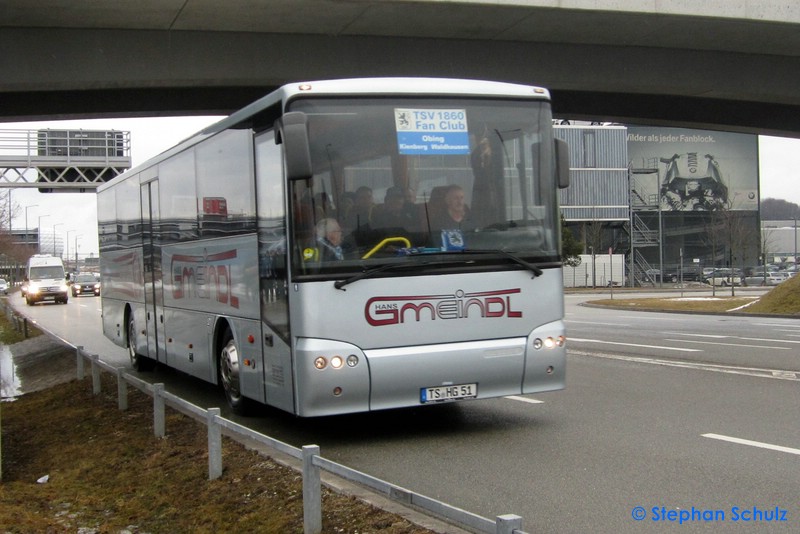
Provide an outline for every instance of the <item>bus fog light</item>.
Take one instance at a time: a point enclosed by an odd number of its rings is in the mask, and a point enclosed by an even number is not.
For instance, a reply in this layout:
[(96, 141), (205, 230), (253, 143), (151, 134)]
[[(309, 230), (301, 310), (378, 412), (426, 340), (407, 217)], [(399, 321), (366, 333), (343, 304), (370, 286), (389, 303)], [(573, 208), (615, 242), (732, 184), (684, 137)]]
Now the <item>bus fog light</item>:
[(550, 375), (551, 374), (555, 371), (554, 370), (553, 366), (548, 366), (546, 369), (546, 374)]
[(348, 356), (346, 361), (348, 366), (352, 368), (353, 367), (354, 367), (358, 364), (359, 360), (357, 356), (353, 354), (352, 354)]
[(344, 363), (342, 357), (337, 355), (331, 358), (331, 365), (334, 369), (338, 369), (342, 367)]
[(334, 396), (341, 396), (341, 395), (343, 392), (342, 388), (337, 386), (337, 387), (334, 388), (333, 393)]
[(542, 348), (543, 344), (542, 340), (539, 338), (535, 338), (533, 342), (533, 345), (534, 349), (538, 350)]
[(314, 366), (318, 369), (323, 369), (327, 366), (327, 362), (325, 358), (320, 356), (321, 357), (317, 357), (314, 361)]

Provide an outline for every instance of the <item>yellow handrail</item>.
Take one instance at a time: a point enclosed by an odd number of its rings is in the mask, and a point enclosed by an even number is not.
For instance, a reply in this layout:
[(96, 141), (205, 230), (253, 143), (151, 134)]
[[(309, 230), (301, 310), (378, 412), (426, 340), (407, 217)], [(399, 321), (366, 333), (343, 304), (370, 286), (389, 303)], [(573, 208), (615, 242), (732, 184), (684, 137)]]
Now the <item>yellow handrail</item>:
[(386, 244), (394, 242), (400, 242), (404, 244), (406, 248), (411, 248), (411, 243), (407, 238), (403, 237), (390, 237), (384, 239), (364, 255), (361, 259), (368, 259), (375, 253), (379, 250), (383, 248)]

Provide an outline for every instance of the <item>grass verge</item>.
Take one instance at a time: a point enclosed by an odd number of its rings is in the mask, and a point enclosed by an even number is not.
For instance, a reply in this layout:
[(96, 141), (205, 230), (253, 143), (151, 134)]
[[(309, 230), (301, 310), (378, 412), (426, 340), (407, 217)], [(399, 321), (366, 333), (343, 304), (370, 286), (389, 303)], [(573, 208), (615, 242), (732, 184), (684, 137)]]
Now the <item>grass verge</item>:
[[(2, 483), (0, 487), (0, 531), (6, 533), (57, 532), (108, 533), (124, 532), (171, 533), (185, 532), (202, 533), (246, 532), (251, 533), (303, 533), (302, 481), (300, 473), (227, 438), (223, 438), (223, 477), (209, 482), (206, 427), (184, 415), (168, 410), (166, 423), (167, 437), (160, 439), (153, 437), (151, 398), (137, 390), (129, 390), (129, 410), (117, 411), (115, 378), (103, 372), (103, 393), (94, 397), (90, 379), (76, 380), (22, 396), (2, 405)], [(433, 532), (357, 499), (323, 489), (323, 533), (352, 533), (427, 534)], [(47, 475), (47, 482), (36, 482)]]
[[(6, 312), (6, 307), (4, 302), (4, 306), (0, 306), (0, 344), (9, 345), (22, 341), (26, 339), (23, 331), (18, 331), (15, 326), (14, 322), (10, 320)], [(27, 323), (28, 334), (28, 338), (34, 337), (41, 335), (41, 331), (36, 328), (29, 320)]]
[(694, 297), (688, 294), (684, 297), (650, 298), (624, 298), (604, 299), (588, 301), (593, 305), (630, 309), (652, 311), (668, 311), (714, 313), (724, 314), (733, 312), (740, 313), (767, 314), (795, 316), (800, 317), (800, 276), (796, 276), (778, 285), (761, 297), (756, 297), (740, 294), (734, 297), (722, 295), (722, 290), (718, 290), (719, 297)]

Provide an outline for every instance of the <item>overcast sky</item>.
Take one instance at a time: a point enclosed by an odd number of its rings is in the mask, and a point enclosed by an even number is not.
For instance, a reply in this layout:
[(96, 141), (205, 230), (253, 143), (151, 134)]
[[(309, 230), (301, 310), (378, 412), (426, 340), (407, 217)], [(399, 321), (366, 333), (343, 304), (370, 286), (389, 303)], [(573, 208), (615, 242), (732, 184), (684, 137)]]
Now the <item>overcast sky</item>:
[[(12, 206), (16, 207), (12, 224), (14, 229), (24, 228), (27, 205), (28, 227), (32, 229), (38, 227), (40, 222), (43, 234), (50, 234), (54, 231), (63, 240), (69, 235), (69, 252), (74, 254), (75, 238), (81, 255), (98, 252), (95, 195), (88, 193), (53, 193), (43, 194), (34, 189), (14, 188), (11, 196)], [(56, 129), (119, 130), (131, 132), (131, 155), (133, 165), (137, 165), (178, 143), (222, 117), (178, 117), (171, 118), (110, 119), (16, 123), (0, 123), (0, 129), (29, 129), (52, 128)], [(760, 198), (780, 198), (800, 205), (800, 139), (759, 136), (760, 178)]]

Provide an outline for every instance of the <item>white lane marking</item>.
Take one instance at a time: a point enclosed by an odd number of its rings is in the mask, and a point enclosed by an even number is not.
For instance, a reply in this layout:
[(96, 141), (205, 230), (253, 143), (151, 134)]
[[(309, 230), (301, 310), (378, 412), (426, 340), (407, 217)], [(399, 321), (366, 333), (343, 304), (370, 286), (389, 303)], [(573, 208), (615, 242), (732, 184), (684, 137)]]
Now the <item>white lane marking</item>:
[(660, 317), (650, 316), (644, 316), (644, 314), (641, 316), (619, 316), (620, 318), (627, 319), (635, 319), (637, 322), (647, 320), (652, 320), (661, 322), (670, 321), (685, 321), (685, 319), (681, 318)]
[(725, 335), (703, 334), (694, 334), (679, 332), (672, 332), (668, 331), (666, 332), (662, 332), (662, 335), (680, 335), (685, 336), (706, 337), (716, 339), (724, 339), (730, 336)]
[(601, 358), (618, 360), (637, 363), (641, 363), (698, 370), (717, 372), (747, 376), (778, 379), (783, 380), (800, 381), (800, 373), (792, 371), (771, 369), (742, 367), (704, 363), (683, 361), (665, 360), (659, 359), (596, 353), (590, 353), (572, 350), (569, 354), (574, 354)]
[(615, 323), (601, 322), (589, 321), (571, 320), (567, 320), (567, 323), (584, 324), (596, 325), (609, 326), (615, 326), (628, 327), (632, 325), (625, 323)]
[(763, 349), (788, 350), (793, 350), (789, 347), (780, 347), (760, 345), (750, 345), (738, 343), (724, 343), (718, 342), (704, 341), (681, 339), (665, 339), (665, 341), (672, 341), (677, 342), (690, 343), (722, 346), (745, 347)]
[(616, 345), (632, 347), (657, 349), (687, 352), (702, 352), (702, 349), (697, 349), (673, 347), (650, 345), (617, 342), (598, 340), (568, 337), (568, 342), (585, 342), (592, 343)]
[(800, 449), (749, 440), (728, 436), (710, 433), (701, 435), (704, 437), (724, 441), (761, 448), (798, 455), (800, 455)]
[(758, 338), (737, 336), (725, 335), (701, 334), (695, 334), (679, 332), (663, 332), (663, 335), (675, 335), (691, 337), (705, 337), (715, 339), (736, 339), (746, 341), (768, 342), (779, 343), (800, 344), (800, 341), (775, 339), (773, 338)]
[(507, 396), (504, 398), (508, 399), (532, 404), (538, 404), (543, 403), (545, 402), (537, 399), (517, 396)]

